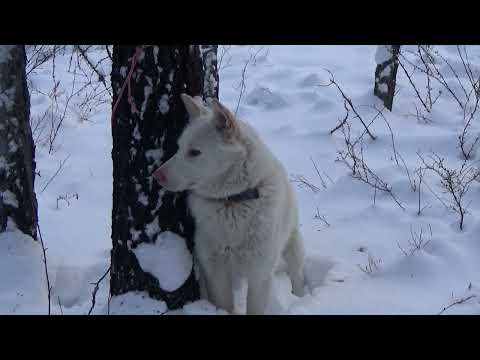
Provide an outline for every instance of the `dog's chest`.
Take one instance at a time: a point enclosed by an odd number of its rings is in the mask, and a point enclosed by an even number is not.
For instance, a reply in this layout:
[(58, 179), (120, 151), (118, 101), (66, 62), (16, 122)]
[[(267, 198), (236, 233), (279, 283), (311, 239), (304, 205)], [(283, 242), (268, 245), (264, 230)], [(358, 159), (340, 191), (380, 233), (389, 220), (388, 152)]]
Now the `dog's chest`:
[(244, 257), (248, 257), (251, 253), (255, 251), (255, 235), (255, 220), (261, 212), (261, 199), (236, 202), (210, 201), (192, 195), (189, 200), (189, 205), (196, 224), (196, 236), (195, 234), (196, 247), (205, 252), (209, 252), (212, 260), (222, 258), (225, 260), (231, 257), (236, 257), (241, 262)]

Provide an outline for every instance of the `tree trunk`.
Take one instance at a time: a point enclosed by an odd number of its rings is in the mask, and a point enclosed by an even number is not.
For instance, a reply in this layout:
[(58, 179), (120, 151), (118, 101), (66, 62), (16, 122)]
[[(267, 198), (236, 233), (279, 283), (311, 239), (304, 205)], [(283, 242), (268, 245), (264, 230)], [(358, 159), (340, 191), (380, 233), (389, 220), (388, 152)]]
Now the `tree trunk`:
[(200, 50), (202, 58), (203, 84), (203, 93), (204, 99), (208, 101), (209, 98), (218, 98), (219, 87), (218, 86), (219, 76), (218, 78), (217, 59), (217, 51), (218, 47), (215, 45), (201, 45)]
[(400, 49), (400, 45), (379, 45), (377, 50), (376, 57), (377, 66), (375, 72), (375, 81), (374, 94), (382, 100), (386, 108), (391, 111), (392, 110), (394, 93), (395, 93), (396, 76), (398, 68), (398, 56)]
[(18, 229), (36, 239), (37, 217), (37, 203), (34, 190), (35, 170), (35, 150), (29, 121), (30, 111), (30, 102), (25, 73), (26, 59), (24, 45), (0, 45), (0, 232), (4, 231), (9, 223), (15, 224)]
[[(111, 80), (114, 94), (112, 124), (113, 147), (112, 151), (113, 169), (112, 248), (111, 257), (111, 295), (117, 295), (132, 291), (146, 291), (153, 298), (165, 301), (170, 309), (180, 308), (186, 302), (198, 299), (199, 291), (193, 270), (185, 283), (175, 291), (169, 292), (162, 289), (158, 280), (151, 274), (143, 271), (132, 249), (143, 242), (154, 243), (160, 232), (172, 231), (185, 239), (188, 248), (192, 253), (193, 243), (194, 223), (188, 211), (186, 203), (186, 193), (165, 192), (150, 175), (177, 151), (177, 140), (187, 123), (188, 116), (179, 95), (185, 92), (193, 96), (199, 95), (205, 98), (218, 95), (218, 76), (216, 72), (216, 49), (204, 49), (197, 46), (139, 46), (137, 61), (130, 80), (131, 102), (129, 96), (128, 77), (136, 51), (135, 46), (114, 46)], [(120, 92), (125, 82), (127, 84), (121, 97)], [(203, 59), (211, 59), (207, 64)]]

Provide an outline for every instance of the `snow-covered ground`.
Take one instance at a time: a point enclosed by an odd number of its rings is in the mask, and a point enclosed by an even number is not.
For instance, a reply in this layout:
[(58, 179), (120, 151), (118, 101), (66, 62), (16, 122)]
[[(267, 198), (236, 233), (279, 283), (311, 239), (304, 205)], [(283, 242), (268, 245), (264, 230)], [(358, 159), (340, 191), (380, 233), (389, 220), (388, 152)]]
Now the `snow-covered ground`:
[[(222, 60), (220, 75), (220, 99), (232, 109), (236, 110), (241, 88), (241, 74), (247, 60), (253, 56), (246, 69), (245, 88), (238, 109), (238, 115), (257, 129), (264, 140), (288, 169), (297, 193), (307, 257), (306, 270), (311, 293), (300, 299), (291, 294), (286, 276), (278, 277), (270, 310), (275, 313), (292, 314), (436, 314), (455, 301), (469, 299), (446, 310), (444, 314), (480, 314), (480, 184), (473, 182), (465, 198), (470, 210), (466, 216), (463, 231), (459, 230), (458, 216), (444, 206), (430, 190), (447, 201), (434, 174), (427, 171), (420, 190), (422, 212), (418, 215), (418, 190), (414, 192), (402, 161), (397, 166), (395, 154), (405, 160), (411, 177), (421, 164), (417, 151), (427, 157), (432, 151), (443, 157), (448, 167), (455, 168), (462, 163), (458, 146), (458, 137), (463, 127), (463, 117), (452, 97), (444, 91), (429, 116), (430, 122), (420, 121), (413, 115), (419, 104), (403, 70), (398, 71), (396, 95), (392, 113), (384, 111), (385, 121), (379, 116), (370, 128), (377, 139), (373, 141), (364, 135), (364, 160), (383, 181), (392, 186), (393, 194), (404, 210), (388, 195), (352, 178), (350, 170), (336, 159), (345, 145), (342, 132), (329, 133), (345, 116), (344, 101), (335, 87), (318, 86), (329, 82), (328, 69), (367, 123), (376, 115), (373, 105), (381, 108), (380, 102), (373, 95), (376, 46), (232, 46)], [(83, 98), (80, 94), (71, 99), (54, 151), (50, 154), (47, 146), (37, 145), (37, 169), (40, 175), (36, 180), (40, 224), (46, 246), (52, 293), (52, 314), (83, 314), (89, 312), (94, 284), (109, 267), (112, 177), (110, 118), (110, 103), (105, 103), (89, 113), (87, 120), (77, 109)], [(14, 230), (0, 235), (0, 313), (47, 313), (46, 287), (40, 246)], [(111, 301), (110, 314), (158, 314), (167, 312), (164, 304), (150, 299), (144, 294), (128, 294)], [(59, 97), (60, 108), (72, 86), (73, 74), (67, 72), (70, 55), (56, 57), (56, 78), (65, 93)], [(52, 89), (52, 63), (47, 63), (31, 77), (33, 86), (47, 93)], [(203, 300), (170, 314), (225, 314)], [(31, 117), (39, 117), (51, 103), (49, 96), (33, 91)], [(106, 313), (108, 276), (99, 286), (94, 314)], [(456, 69), (462, 69), (454, 46), (437, 47)], [(363, 129), (359, 119), (350, 118), (352, 139), (356, 139)], [(418, 239), (421, 233), (426, 245), (410, 254), (412, 237)], [(462, 91), (447, 68), (443, 68), (447, 77), (456, 91)], [(475, 64), (480, 64), (480, 52), (473, 48), (469, 59)], [(479, 121), (476, 117), (469, 132), (477, 135), (480, 131)], [(165, 269), (153, 263), (149, 265), (154, 273)], [(90, 55), (97, 60), (106, 55), (100, 51)], [(141, 249), (154, 252), (162, 259), (162, 249)], [(165, 282), (169, 286), (179, 280), (166, 277)], [(316, 186), (312, 188), (299, 183), (299, 178)], [(392, 146), (392, 137), (386, 122), (391, 126), (396, 153)], [(42, 191), (62, 163), (60, 171)], [(105, 62), (104, 70), (107, 75), (110, 71)], [(477, 157), (470, 162), (477, 167)]]

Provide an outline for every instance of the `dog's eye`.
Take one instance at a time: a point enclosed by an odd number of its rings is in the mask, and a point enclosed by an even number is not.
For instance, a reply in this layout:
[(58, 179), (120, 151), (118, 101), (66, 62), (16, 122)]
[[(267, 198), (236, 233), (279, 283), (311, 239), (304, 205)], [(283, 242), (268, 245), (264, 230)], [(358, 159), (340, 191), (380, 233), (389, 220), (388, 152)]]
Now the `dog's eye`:
[(190, 151), (189, 149), (188, 155), (191, 157), (196, 157), (200, 155), (201, 153), (202, 152), (196, 149), (191, 149)]

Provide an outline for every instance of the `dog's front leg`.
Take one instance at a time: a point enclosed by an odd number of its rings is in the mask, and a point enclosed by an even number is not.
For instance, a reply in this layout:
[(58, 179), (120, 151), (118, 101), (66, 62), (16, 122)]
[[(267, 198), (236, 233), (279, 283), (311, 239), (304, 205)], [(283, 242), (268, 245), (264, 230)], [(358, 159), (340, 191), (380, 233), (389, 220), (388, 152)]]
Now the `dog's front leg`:
[(223, 260), (216, 257), (214, 252), (211, 252), (209, 248), (205, 246), (203, 247), (197, 246), (196, 249), (197, 260), (201, 278), (200, 288), (207, 300), (217, 307), (219, 307), (228, 312), (233, 311), (233, 300), (231, 288), (231, 280), (229, 271)]
[(247, 302), (248, 284), (247, 277), (233, 270), (232, 273), (232, 284), (233, 306), (233, 315), (246, 315), (247, 311)]

